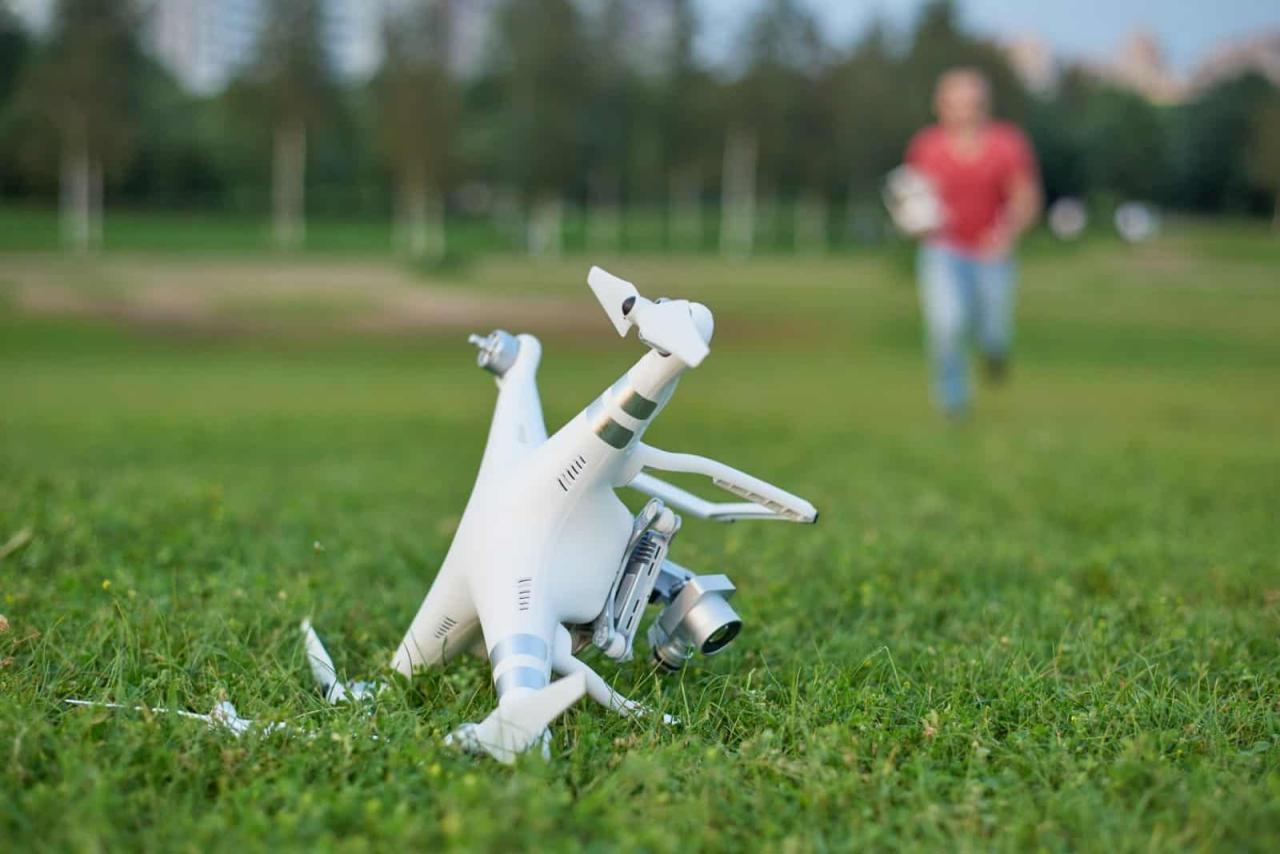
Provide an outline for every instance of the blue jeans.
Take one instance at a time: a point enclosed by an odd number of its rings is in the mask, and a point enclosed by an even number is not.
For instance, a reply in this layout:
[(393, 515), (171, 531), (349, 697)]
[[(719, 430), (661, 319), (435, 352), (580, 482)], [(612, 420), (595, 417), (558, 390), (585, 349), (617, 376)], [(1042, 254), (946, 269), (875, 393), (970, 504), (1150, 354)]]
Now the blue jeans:
[(1006, 358), (1011, 343), (1015, 279), (1014, 264), (1007, 258), (989, 260), (972, 257), (943, 246), (924, 244), (918, 256), (919, 287), (936, 402), (949, 414), (966, 410), (969, 400), (967, 346), (970, 336), (974, 337), (984, 354), (993, 358)]

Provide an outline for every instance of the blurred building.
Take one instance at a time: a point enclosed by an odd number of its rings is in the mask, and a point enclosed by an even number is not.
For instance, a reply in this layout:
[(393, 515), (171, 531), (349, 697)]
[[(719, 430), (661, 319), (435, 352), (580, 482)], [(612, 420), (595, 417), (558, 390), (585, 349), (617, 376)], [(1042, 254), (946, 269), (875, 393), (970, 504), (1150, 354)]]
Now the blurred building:
[(1191, 76), (1190, 87), (1196, 91), (1201, 91), (1225, 80), (1250, 72), (1256, 73), (1268, 79), (1273, 85), (1280, 86), (1280, 28), (1266, 33), (1229, 41), (1216, 48), (1197, 68)]
[(1166, 64), (1163, 51), (1156, 36), (1149, 31), (1136, 31), (1128, 37), (1118, 54), (1110, 60), (1085, 64), (1089, 71), (1114, 86), (1136, 92), (1156, 104), (1174, 104), (1184, 99), (1187, 93), (1185, 82)]
[(1003, 42), (1001, 47), (1009, 64), (1024, 86), (1030, 91), (1037, 94), (1047, 94), (1057, 85), (1061, 71), (1060, 65), (1047, 41), (1038, 35), (1024, 34)]
[(1108, 62), (1088, 64), (1089, 70), (1111, 84), (1138, 92), (1156, 104), (1178, 103), (1223, 81), (1251, 72), (1265, 77), (1274, 85), (1280, 86), (1280, 28), (1222, 42), (1185, 78), (1174, 73), (1166, 64), (1158, 41), (1151, 33), (1140, 32), (1133, 34), (1115, 59)]

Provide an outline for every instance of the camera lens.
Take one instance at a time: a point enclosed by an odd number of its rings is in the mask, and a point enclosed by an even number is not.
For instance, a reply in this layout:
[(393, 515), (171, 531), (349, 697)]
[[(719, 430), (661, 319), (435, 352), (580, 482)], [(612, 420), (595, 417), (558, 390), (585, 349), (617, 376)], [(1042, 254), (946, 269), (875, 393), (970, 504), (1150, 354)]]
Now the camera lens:
[(741, 627), (741, 620), (720, 592), (706, 591), (686, 613), (680, 625), (680, 631), (704, 656), (716, 653), (733, 640)]
[(732, 641), (740, 631), (742, 624), (740, 620), (735, 620), (724, 624), (715, 630), (702, 644), (701, 651), (704, 655), (710, 655), (717, 652)]

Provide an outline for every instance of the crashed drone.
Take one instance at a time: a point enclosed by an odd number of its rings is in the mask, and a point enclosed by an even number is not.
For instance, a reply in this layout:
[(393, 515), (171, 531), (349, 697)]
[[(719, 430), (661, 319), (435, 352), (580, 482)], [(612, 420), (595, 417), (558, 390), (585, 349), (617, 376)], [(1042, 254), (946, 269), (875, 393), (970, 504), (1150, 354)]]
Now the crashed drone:
[[(541, 347), (536, 337), (497, 331), (470, 339), (479, 348), (478, 365), (495, 375), (499, 395), (477, 480), (444, 563), (393, 658), (392, 667), (407, 676), (470, 649), (488, 656), (499, 707), (479, 724), (466, 724), (447, 737), (451, 743), (509, 762), (536, 744), (546, 749), (549, 723), (585, 694), (626, 717), (648, 713), (643, 706), (618, 694), (575, 654), (592, 645), (617, 662), (631, 660), (636, 634), (649, 602), (663, 606), (647, 631), (654, 660), (671, 671), (681, 668), (695, 653), (715, 654), (736, 638), (742, 623), (728, 601), (736, 588), (725, 575), (698, 575), (671, 561), (667, 554), (682, 522), (678, 513), (719, 521), (770, 519), (813, 524), (819, 515), (810, 502), (738, 470), (702, 456), (659, 450), (640, 441), (645, 430), (670, 399), (682, 374), (708, 356), (714, 318), (704, 305), (683, 300), (646, 300), (631, 284), (597, 267), (591, 270), (587, 282), (622, 337), (634, 326), (649, 351), (630, 370), (557, 432), (548, 438), (536, 383)], [(743, 501), (711, 502), (649, 474), (652, 470), (704, 475)], [(628, 486), (652, 497), (635, 517), (613, 491)]]
[[(646, 300), (629, 282), (593, 267), (587, 281), (622, 337), (634, 326), (649, 351), (622, 377), (551, 437), (547, 436), (535, 379), (542, 348), (535, 337), (498, 331), (470, 340), (479, 347), (478, 364), (495, 375), (500, 392), (477, 480), (444, 563), (390, 664), (405, 676), (469, 650), (489, 659), (499, 707), (481, 722), (465, 724), (447, 737), (448, 742), (508, 763), (533, 746), (549, 752), (549, 723), (585, 694), (626, 717), (650, 713), (644, 706), (620, 695), (575, 654), (592, 645), (613, 661), (630, 661), (637, 632), (650, 602), (662, 606), (647, 632), (654, 660), (666, 670), (677, 671), (695, 654), (714, 655), (736, 638), (742, 622), (728, 602), (736, 588), (725, 575), (698, 575), (667, 558), (681, 523), (679, 512), (717, 521), (770, 519), (813, 524), (819, 515), (809, 502), (739, 470), (701, 456), (659, 450), (640, 441), (645, 430), (672, 396), (681, 375), (708, 356), (714, 321), (706, 306), (682, 300)], [(309, 619), (300, 626), (310, 669), (325, 699), (333, 704), (374, 698), (383, 684), (342, 681)], [(67, 704), (178, 714), (236, 734), (283, 731), (315, 737), (288, 724), (244, 720), (225, 699), (208, 714), (69, 698)], [(646, 469), (703, 475), (744, 501), (710, 502), (650, 474)], [(634, 517), (613, 490), (626, 485), (652, 497)]]

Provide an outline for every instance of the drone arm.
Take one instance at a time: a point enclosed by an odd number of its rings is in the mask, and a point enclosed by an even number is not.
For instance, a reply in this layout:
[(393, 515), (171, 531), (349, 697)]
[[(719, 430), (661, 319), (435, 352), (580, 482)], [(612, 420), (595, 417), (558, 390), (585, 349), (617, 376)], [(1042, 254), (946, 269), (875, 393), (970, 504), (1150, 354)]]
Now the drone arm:
[(659, 498), (692, 515), (722, 521), (747, 518), (780, 519), (805, 523), (815, 523), (818, 513), (811, 503), (762, 480), (722, 463), (698, 455), (668, 452), (641, 444), (634, 451), (640, 467), (666, 471), (699, 474), (709, 477), (716, 486), (748, 500), (743, 503), (717, 503), (708, 501), (653, 476), (640, 473), (628, 483), (641, 491)]
[(694, 517), (725, 522), (754, 518), (775, 519), (779, 517), (766, 507), (750, 502), (721, 503), (709, 501), (664, 480), (642, 472), (627, 485), (652, 497), (658, 498), (673, 509)]
[(514, 363), (497, 378), (498, 394), (479, 477), (483, 478), (492, 470), (504, 469), (544, 442), (547, 435), (537, 384), (536, 373), (540, 362), (541, 346), (537, 339), (528, 335), (519, 335), (519, 347)]

